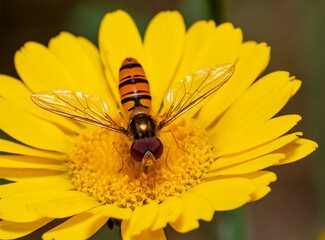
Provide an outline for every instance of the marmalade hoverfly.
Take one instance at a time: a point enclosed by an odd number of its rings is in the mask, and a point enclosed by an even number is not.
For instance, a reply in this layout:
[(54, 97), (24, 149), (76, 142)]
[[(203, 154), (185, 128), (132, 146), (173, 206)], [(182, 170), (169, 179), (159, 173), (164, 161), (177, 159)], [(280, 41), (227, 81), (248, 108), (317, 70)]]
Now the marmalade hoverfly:
[(165, 127), (187, 111), (215, 92), (226, 83), (234, 71), (234, 65), (221, 65), (208, 68), (196, 72), (179, 81), (169, 89), (165, 101), (163, 101), (157, 115), (158, 116), (164, 103), (168, 103), (168, 109), (164, 114), (161, 121), (158, 123), (151, 113), (151, 97), (149, 84), (142, 67), (136, 59), (128, 57), (124, 60), (119, 71), (119, 90), (125, 118), (128, 123), (127, 128), (120, 126), (109, 116), (107, 103), (97, 97), (84, 94), (80, 92), (66, 91), (56, 91), (35, 93), (31, 95), (32, 101), (40, 107), (51, 112), (70, 118), (105, 128), (120, 133), (124, 134), (133, 140), (130, 150), (131, 157), (136, 161), (144, 163), (144, 172), (148, 172), (146, 163), (148, 159), (156, 161), (163, 155), (163, 144), (157, 136), (161, 129)]

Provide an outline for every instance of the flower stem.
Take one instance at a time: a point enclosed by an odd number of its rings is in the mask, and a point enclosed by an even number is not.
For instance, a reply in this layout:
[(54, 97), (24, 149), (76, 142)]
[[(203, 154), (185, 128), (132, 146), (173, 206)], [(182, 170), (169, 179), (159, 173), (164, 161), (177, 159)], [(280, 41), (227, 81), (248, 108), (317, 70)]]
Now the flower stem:
[(230, 238), (230, 239), (235, 240), (245, 240), (245, 230), (243, 216), (244, 218), (243, 208), (241, 208), (231, 211), (228, 213), (231, 226), (232, 230), (232, 232)]
[(216, 23), (217, 24), (219, 24), (225, 22), (226, 20), (225, 5), (223, 0), (208, 0), (209, 7), (211, 16)]

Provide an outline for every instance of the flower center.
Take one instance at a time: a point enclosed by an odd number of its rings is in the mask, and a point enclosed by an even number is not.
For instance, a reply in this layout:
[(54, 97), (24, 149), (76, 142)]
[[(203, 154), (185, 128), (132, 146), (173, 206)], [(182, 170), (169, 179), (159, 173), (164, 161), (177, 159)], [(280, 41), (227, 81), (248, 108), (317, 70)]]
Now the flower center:
[(168, 197), (178, 195), (199, 183), (202, 175), (206, 173), (210, 165), (213, 161), (210, 144), (204, 130), (199, 127), (193, 120), (183, 118), (162, 131), (159, 135), (164, 147), (164, 153), (157, 161), (148, 166), (146, 175), (143, 170), (143, 163), (137, 162), (130, 157), (130, 147), (131, 141), (124, 135), (100, 128), (91, 126), (86, 129), (79, 137), (74, 147), (69, 156), (68, 167), (72, 180), (77, 189), (90, 194), (102, 203), (115, 204), (121, 207), (127, 207), (134, 208), (152, 201), (159, 203)]

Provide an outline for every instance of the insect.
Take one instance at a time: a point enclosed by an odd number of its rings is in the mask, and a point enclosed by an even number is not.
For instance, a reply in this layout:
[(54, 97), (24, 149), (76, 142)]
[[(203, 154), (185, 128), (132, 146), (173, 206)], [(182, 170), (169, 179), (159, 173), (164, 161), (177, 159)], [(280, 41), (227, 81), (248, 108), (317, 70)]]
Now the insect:
[[(111, 130), (128, 136), (132, 141), (130, 149), (130, 154), (133, 159), (144, 164), (144, 170), (146, 173), (149, 159), (154, 162), (158, 160), (163, 154), (164, 148), (162, 143), (158, 136), (161, 130), (190, 109), (214, 93), (228, 81), (234, 71), (234, 65), (220, 65), (201, 70), (194, 73), (175, 83), (169, 90), (157, 114), (152, 116), (151, 109), (151, 97), (149, 83), (142, 67), (136, 59), (128, 57), (123, 62), (119, 72), (119, 90), (125, 118), (128, 123), (127, 127), (125, 128), (116, 123), (109, 114), (107, 104), (102, 100), (97, 97), (84, 94), (80, 92), (66, 91), (57, 91), (36, 93), (31, 95), (32, 101), (40, 107), (51, 112), (83, 122), (91, 124)], [(157, 117), (164, 104), (167, 104), (167, 110), (162, 117), (161, 121), (157, 123)]]

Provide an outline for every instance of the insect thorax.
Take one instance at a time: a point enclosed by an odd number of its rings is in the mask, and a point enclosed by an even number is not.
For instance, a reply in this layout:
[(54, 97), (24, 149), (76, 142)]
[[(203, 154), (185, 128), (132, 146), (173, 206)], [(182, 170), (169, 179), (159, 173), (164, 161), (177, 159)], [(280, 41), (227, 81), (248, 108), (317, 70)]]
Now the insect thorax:
[(134, 139), (136, 139), (151, 138), (156, 136), (156, 121), (149, 115), (141, 113), (133, 116), (130, 121), (129, 128), (129, 132), (131, 132), (133, 136)]

